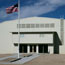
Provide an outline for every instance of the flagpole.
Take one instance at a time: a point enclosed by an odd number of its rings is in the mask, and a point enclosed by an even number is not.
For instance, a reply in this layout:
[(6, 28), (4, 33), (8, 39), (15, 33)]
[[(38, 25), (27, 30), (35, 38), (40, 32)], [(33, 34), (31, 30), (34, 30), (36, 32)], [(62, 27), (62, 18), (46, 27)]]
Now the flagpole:
[(20, 0), (18, 0), (18, 58), (20, 58), (19, 54), (20, 56), (19, 51), (20, 39)]

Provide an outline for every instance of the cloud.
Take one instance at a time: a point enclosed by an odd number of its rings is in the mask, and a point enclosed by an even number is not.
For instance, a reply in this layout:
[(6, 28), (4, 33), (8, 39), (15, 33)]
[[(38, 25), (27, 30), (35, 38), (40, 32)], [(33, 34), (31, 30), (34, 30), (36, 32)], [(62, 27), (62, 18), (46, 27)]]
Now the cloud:
[(47, 0), (49, 1), (49, 3), (56, 5), (57, 3), (58, 7), (60, 5), (64, 5), (65, 4), (65, 0), (49, 0), (51, 1)]
[(59, 7), (63, 5), (65, 5), (65, 0), (38, 0), (38, 1), (34, 3), (34, 4), (29, 6), (25, 6), (21, 8), (21, 17), (25, 18), (23, 17), (29, 17), (36, 16), (50, 12), (55, 10)]
[(0, 17), (1, 19), (7, 17), (7, 16), (5, 12), (5, 8), (0, 8)]
[[(63, 5), (65, 5), (65, 0), (28, 0), (27, 3), (31, 5), (27, 5), (21, 6), (21, 12), (20, 10), (21, 14), (21, 18), (31, 17), (36, 16), (37, 16), (50, 12), (55, 10), (59, 7)], [(3, 19), (8, 20), (6, 19), (10, 20), (8, 19), (12, 20), (10, 19), (16, 19), (17, 17), (17, 13), (15, 13), (7, 15), (5, 9), (6, 8), (0, 8), (0, 19)], [(35, 1), (35, 2), (34, 3), (34, 1)], [(25, 3), (25, 2), (24, 1), (24, 3)]]
[(9, 20), (16, 19), (17, 17), (17, 13), (7, 14), (6, 12), (6, 8), (0, 8), (0, 22), (4, 20), (4, 21)]

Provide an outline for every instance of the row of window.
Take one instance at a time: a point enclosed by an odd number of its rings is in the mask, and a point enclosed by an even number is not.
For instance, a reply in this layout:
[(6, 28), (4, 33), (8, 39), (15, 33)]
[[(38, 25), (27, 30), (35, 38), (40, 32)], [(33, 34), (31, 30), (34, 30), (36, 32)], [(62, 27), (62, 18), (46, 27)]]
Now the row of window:
[(54, 28), (55, 27), (54, 23), (49, 23), (51, 24), (46, 23), (48, 24), (19, 24), (19, 27), (17, 23), (17, 29), (18, 27), (21, 28)]
[[(45, 34), (39, 34), (39, 37), (44, 37)], [(22, 34), (19, 36), (23, 38), (25, 35), (26, 34)]]

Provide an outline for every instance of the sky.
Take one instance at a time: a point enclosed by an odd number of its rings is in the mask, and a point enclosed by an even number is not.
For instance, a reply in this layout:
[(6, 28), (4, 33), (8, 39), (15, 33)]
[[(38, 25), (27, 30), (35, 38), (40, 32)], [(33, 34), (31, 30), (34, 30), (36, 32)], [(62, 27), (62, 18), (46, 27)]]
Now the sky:
[[(65, 19), (65, 0), (21, 0), (20, 5), (20, 18), (34, 17), (43, 17), (56, 18), (64, 17)], [(3, 22), (11, 20), (14, 20), (18, 18), (18, 13), (16, 12), (11, 14), (7, 14), (6, 12), (6, 8), (10, 7), (10, 6), (14, 5), (19, 1), (17, 0), (0, 0), (0, 23)]]

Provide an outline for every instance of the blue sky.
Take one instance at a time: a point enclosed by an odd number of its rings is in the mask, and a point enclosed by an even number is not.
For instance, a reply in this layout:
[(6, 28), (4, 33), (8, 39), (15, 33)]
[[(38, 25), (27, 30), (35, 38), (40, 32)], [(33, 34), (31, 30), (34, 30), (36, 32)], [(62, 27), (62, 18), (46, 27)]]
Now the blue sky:
[[(20, 17), (22, 18), (33, 17), (37, 16), (35, 17), (44, 17), (55, 18), (59, 18), (63, 16), (64, 16), (65, 19), (65, 0), (21, 0), (20, 5), (21, 3), (21, 9), (20, 7), (21, 15)], [(19, 1), (17, 0), (0, 0), (0, 22), (4, 22), (8, 20), (12, 20), (17, 19), (18, 13), (17, 12), (10, 14), (6, 14), (6, 8), (8, 8), (8, 7), (13, 5), (17, 3)]]

